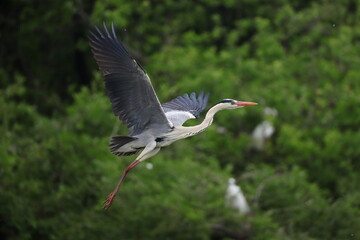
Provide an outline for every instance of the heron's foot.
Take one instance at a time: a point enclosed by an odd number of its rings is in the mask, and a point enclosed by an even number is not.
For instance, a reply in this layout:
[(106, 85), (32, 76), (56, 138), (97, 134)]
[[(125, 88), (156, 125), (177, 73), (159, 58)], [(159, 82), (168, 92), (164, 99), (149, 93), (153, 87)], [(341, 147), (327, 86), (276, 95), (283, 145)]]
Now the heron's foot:
[(116, 195), (113, 191), (112, 193), (109, 194), (104, 202), (104, 204), (103, 209), (106, 210), (110, 208), (112, 204), (115, 199)]

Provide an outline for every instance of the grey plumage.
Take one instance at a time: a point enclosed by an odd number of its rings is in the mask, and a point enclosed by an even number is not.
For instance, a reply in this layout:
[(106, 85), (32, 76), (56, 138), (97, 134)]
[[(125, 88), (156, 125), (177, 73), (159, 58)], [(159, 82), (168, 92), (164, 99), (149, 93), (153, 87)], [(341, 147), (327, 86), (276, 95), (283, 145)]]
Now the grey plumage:
[(200, 93), (196, 99), (196, 95), (194, 92), (189, 95), (185, 94), (174, 99), (168, 102), (162, 104), (165, 113), (173, 110), (184, 111), (190, 112), (195, 118), (200, 118), (200, 113), (205, 109), (209, 97), (209, 93), (208, 93), (204, 96), (204, 92), (200, 92)]
[(165, 129), (171, 129), (172, 126), (166, 117), (152, 86), (149, 78), (145, 72), (130, 55), (116, 37), (113, 24), (111, 34), (104, 23), (104, 32), (96, 27), (98, 34), (91, 33), (89, 37), (91, 49), (100, 69), (104, 75), (106, 90), (111, 102), (114, 114), (130, 129), (130, 137), (139, 134), (152, 125), (160, 125)]
[(134, 151), (128, 152), (119, 152), (118, 149), (124, 145), (136, 140), (138, 139), (130, 136), (125, 136), (117, 135), (119, 136), (114, 136), (110, 139), (110, 143), (109, 145), (111, 153), (112, 153), (118, 156), (128, 156), (133, 155), (139, 152), (141, 150), (139, 149), (134, 149)]
[(209, 96), (208, 92), (204, 97), (204, 93), (201, 91), (197, 98), (194, 92), (189, 95), (185, 94), (163, 104), (162, 104), (166, 117), (176, 126), (180, 126), (186, 121), (191, 118), (200, 118), (200, 113), (205, 109)]

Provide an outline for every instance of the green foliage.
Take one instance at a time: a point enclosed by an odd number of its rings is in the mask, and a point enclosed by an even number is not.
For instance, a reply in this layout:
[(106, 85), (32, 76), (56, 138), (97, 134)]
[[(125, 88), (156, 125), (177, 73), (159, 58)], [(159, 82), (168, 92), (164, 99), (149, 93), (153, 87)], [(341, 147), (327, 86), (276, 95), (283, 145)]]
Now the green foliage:
[[(220, 169), (215, 159), (209, 160), (206, 165), (185, 156), (169, 161), (166, 153), (157, 159), (153, 170), (147, 170), (143, 165), (130, 176), (122, 191), (118, 201), (108, 213), (101, 209), (101, 199), (110, 191), (122, 168), (128, 164), (126, 160), (119, 163), (118, 159), (110, 154), (106, 147), (108, 135), (114, 127), (106, 128), (113, 119), (107, 99), (104, 95), (85, 88), (74, 96), (75, 101), (73, 105), (69, 106), (65, 116), (54, 120), (39, 115), (33, 107), (19, 104), (17, 108), (7, 108), (15, 103), (10, 99), (14, 88), (22, 89), (21, 84), (6, 88), (1, 108), (10, 114), (3, 117), (3, 122), (10, 122), (25, 115), (28, 119), (24, 123), (29, 127), (26, 134), (21, 134), (24, 130), (21, 124), (12, 126), (2, 125), (2, 132), (8, 133), (2, 139), (1, 149), (2, 161), (1, 185), (2, 199), (1, 216), (4, 236), (11, 238), (17, 237), (21, 238), (48, 237), (55, 239), (70, 239), (80, 231), (79, 239), (96, 238), (111, 238), (120, 235), (127, 239), (147, 238), (151, 239), (164, 238), (175, 234), (175, 239), (207, 239), (211, 231), (211, 225), (222, 220), (224, 215), (233, 216), (233, 211), (225, 206), (224, 197), (229, 172)], [(103, 111), (99, 119), (99, 111)], [(128, 226), (138, 226), (133, 229)]]
[[(360, 100), (360, 27), (358, 23), (360, 7), (358, 1), (262, 1), (258, 0), (194, 1), (127, 1), (53, 1), (39, 4), (35, 1), (22, 0), (2, 3), (0, 23), (5, 33), (0, 39), (0, 235), (2, 239), (278, 239), (355, 239), (360, 236), (359, 182), (360, 160), (360, 111), (358, 107)], [(108, 212), (101, 209), (102, 200), (112, 190), (123, 168), (131, 162), (132, 157), (120, 159), (110, 154), (107, 148), (109, 136), (126, 133), (126, 129), (111, 112), (100, 75), (91, 56), (86, 37), (93, 24), (100, 25), (102, 21), (115, 23), (119, 37), (138, 61), (145, 67), (162, 102), (184, 93), (204, 91), (211, 93), (210, 104), (226, 98), (260, 102), (260, 106), (217, 113), (212, 127), (200, 135), (174, 144), (147, 161), (153, 164), (153, 169), (147, 169), (145, 163), (136, 168), (127, 178), (113, 207)], [(225, 204), (224, 197), (228, 180), (231, 176), (237, 179), (250, 205), (251, 213), (242, 215)], [(275, 131), (261, 150), (254, 149), (251, 133), (264, 119), (273, 123)], [(265, 107), (276, 108), (278, 116), (264, 116)], [(197, 125), (200, 120), (190, 120), (186, 125)]]

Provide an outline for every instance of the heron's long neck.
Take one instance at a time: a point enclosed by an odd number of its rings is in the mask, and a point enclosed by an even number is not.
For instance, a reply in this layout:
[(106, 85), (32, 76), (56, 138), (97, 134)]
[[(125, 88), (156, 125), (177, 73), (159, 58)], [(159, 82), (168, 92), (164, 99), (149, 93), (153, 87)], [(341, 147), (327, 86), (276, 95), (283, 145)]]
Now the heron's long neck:
[(195, 126), (187, 127), (188, 130), (195, 134), (196, 134), (203, 131), (211, 125), (215, 114), (219, 111), (223, 109), (223, 108), (220, 107), (222, 106), (216, 105), (211, 108), (210, 108), (205, 117), (205, 118), (201, 124)]

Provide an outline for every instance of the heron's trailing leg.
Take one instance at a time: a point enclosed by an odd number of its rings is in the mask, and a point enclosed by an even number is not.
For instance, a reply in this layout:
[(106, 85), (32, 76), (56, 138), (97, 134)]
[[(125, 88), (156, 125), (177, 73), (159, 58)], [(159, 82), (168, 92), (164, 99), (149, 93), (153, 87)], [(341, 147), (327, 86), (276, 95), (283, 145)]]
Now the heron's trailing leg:
[(136, 166), (141, 162), (155, 155), (159, 152), (160, 148), (154, 148), (156, 147), (156, 143), (154, 140), (153, 142), (149, 143), (142, 152), (130, 165), (125, 168), (120, 179), (113, 192), (108, 195), (104, 203), (104, 204), (103, 208), (106, 209), (110, 208), (113, 202), (120, 187), (120, 186), (128, 172)]
[(107, 197), (104, 203), (103, 209), (108, 209), (112, 204), (115, 198), (116, 194), (117, 193), (122, 182), (125, 177), (130, 170), (140, 163), (140, 161), (138, 160), (134, 160), (129, 166), (125, 168), (120, 179), (113, 192), (110, 193)]

